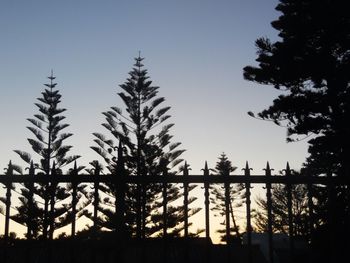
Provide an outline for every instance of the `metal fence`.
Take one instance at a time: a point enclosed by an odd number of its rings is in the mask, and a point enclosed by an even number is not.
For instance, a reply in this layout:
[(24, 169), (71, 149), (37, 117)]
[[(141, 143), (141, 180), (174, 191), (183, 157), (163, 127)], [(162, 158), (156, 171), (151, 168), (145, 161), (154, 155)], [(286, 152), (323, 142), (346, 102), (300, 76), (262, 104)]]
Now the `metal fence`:
[[(260, 184), (264, 186), (266, 190), (266, 195), (268, 222), (268, 233), (269, 261), (273, 263), (273, 236), (272, 193), (271, 188), (273, 184), (282, 184), (286, 186), (287, 196), (288, 225), (290, 253), (293, 254), (294, 248), (294, 238), (292, 207), (292, 185), (297, 184), (303, 184), (307, 186), (308, 194), (309, 232), (312, 233), (314, 225), (313, 219), (314, 203), (311, 189), (313, 185), (323, 185), (327, 186), (329, 191), (334, 187), (338, 185), (350, 185), (349, 179), (339, 177), (330, 175), (328, 176), (294, 175), (288, 163), (284, 171), (284, 175), (273, 175), (268, 162), (263, 174), (253, 175), (247, 161), (245, 168), (242, 168), (243, 174), (239, 175), (211, 175), (206, 163), (202, 175), (190, 175), (186, 165), (182, 175), (167, 175), (166, 171), (163, 175), (149, 176), (125, 176), (122, 168), (116, 171), (116, 174), (102, 174), (97, 168), (94, 175), (86, 174), (79, 174), (76, 166), (70, 174), (52, 174), (48, 175), (36, 174), (33, 164), (28, 171), (28, 174), (24, 175), (14, 174), (10, 163), (6, 174), (0, 176), (0, 181), (5, 187), (6, 191), (5, 196), (2, 197), (5, 204), (5, 229), (4, 239), (8, 238), (9, 234), (10, 218), (11, 196), (11, 184), (16, 183), (28, 183), (33, 186), (36, 183), (56, 184), (61, 183), (72, 183), (73, 187), (72, 193), (72, 205), (73, 217), (71, 225), (71, 233), (73, 237), (76, 231), (77, 195), (77, 185), (84, 183), (90, 183), (94, 185), (94, 196), (96, 200), (92, 202), (94, 206), (93, 216), (94, 220), (93, 224), (97, 226), (98, 186), (101, 183), (114, 183), (120, 190), (120, 195), (116, 197), (122, 199), (124, 195), (122, 186), (126, 184), (134, 184), (138, 185), (153, 184), (161, 184), (163, 189), (162, 193), (163, 225), (163, 236), (165, 237), (168, 229), (166, 219), (168, 203), (167, 190), (167, 185), (173, 183), (182, 184), (183, 188), (183, 196), (184, 226), (183, 237), (189, 237), (188, 207), (189, 201), (189, 184), (198, 184), (203, 185), (204, 191), (205, 240), (210, 240), (210, 184), (223, 184), (225, 188), (225, 218), (229, 219), (229, 191), (230, 185), (241, 183), (245, 185), (246, 221), (246, 232), (247, 248), (252, 247), (251, 198), (251, 184)], [(230, 237), (230, 220), (226, 220), (226, 236)], [(122, 220), (124, 208), (120, 208), (119, 215), (118, 219)], [(251, 257), (247, 262), (252, 262)], [(251, 256), (253, 253), (247, 253)]]

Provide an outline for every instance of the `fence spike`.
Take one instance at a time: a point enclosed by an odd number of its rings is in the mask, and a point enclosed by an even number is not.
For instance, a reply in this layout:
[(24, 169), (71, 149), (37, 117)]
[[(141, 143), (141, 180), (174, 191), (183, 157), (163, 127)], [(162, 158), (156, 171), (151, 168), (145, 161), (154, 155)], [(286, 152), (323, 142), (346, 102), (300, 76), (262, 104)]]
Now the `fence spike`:
[(288, 161), (286, 165), (286, 170), (285, 170), (287, 174), (290, 174), (291, 171), (290, 166)]
[(31, 161), (29, 171), (29, 175), (34, 175), (34, 172), (35, 170), (33, 161)]
[(206, 160), (205, 162), (205, 166), (204, 170), (207, 171), (208, 171), (208, 165)]
[(262, 169), (265, 171), (265, 176), (271, 176), (271, 171), (275, 170), (271, 168), (270, 169), (270, 165), (268, 161), (267, 160), (266, 168)]
[(74, 168), (73, 168), (76, 173), (77, 170), (77, 164), (76, 159), (74, 163)]
[(248, 161), (246, 161), (246, 163), (245, 168), (242, 168), (243, 171), (245, 171), (245, 176), (249, 176), (250, 174), (250, 170), (254, 170), (253, 169), (249, 167)]
[(188, 176), (189, 174), (187, 161), (186, 163), (186, 160), (184, 166), (183, 170), (183, 174), (184, 176)]
[(7, 174), (12, 175), (13, 173), (13, 167), (12, 162), (10, 159), (7, 170)]
[(121, 141), (122, 140), (119, 140), (118, 151), (118, 160), (123, 157), (123, 153), (122, 148), (123, 150), (123, 145)]
[(53, 161), (52, 172), (55, 172), (56, 168), (56, 164), (55, 161)]

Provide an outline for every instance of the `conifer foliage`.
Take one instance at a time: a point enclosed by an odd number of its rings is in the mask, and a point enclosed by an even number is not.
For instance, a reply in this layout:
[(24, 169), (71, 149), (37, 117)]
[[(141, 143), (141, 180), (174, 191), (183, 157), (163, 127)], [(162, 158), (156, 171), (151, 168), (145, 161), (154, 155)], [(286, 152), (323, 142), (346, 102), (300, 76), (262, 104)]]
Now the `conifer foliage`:
[[(124, 113), (120, 107), (113, 107), (108, 111), (103, 113), (106, 121), (103, 125), (117, 141), (110, 140), (100, 133), (94, 133), (96, 146), (90, 147), (95, 151), (106, 161), (109, 172), (116, 174), (118, 169), (117, 149), (123, 154), (124, 175), (131, 176), (143, 176), (164, 174), (173, 175), (172, 169), (182, 161), (179, 157), (185, 151), (178, 148), (180, 143), (171, 143), (172, 136), (169, 131), (173, 125), (166, 122), (170, 116), (169, 113), (170, 107), (161, 105), (166, 100), (158, 95), (159, 87), (153, 86), (147, 72), (142, 63), (143, 59), (139, 56), (135, 60), (135, 64), (125, 83), (120, 85), (121, 90), (118, 94), (126, 108)], [(151, 223), (151, 216), (155, 220), (161, 205), (157, 200), (162, 192), (161, 185), (138, 185), (128, 185), (126, 191), (125, 204), (128, 208), (126, 212), (126, 224), (129, 234), (139, 237), (145, 237), (154, 234), (161, 228), (161, 224)], [(107, 197), (103, 199), (110, 206), (98, 208), (106, 220), (101, 220), (101, 225), (109, 229), (116, 229), (109, 222), (113, 222), (119, 205), (113, 201), (117, 194), (116, 185), (105, 185), (101, 184), (100, 189)], [(176, 186), (168, 185), (169, 200), (176, 200), (180, 194)], [(179, 217), (180, 208), (168, 207), (169, 217), (168, 222), (173, 222), (170, 217)]]
[[(61, 94), (56, 88), (57, 83), (54, 83), (55, 78), (52, 73), (48, 78), (51, 82), (45, 85), (46, 87), (42, 93), (42, 96), (37, 99), (39, 102), (35, 104), (40, 112), (34, 115), (34, 118), (27, 119), (31, 125), (27, 127), (32, 133), (34, 138), (28, 138), (28, 141), (34, 153), (39, 157), (38, 161), (27, 152), (16, 150), (14, 151), (33, 169), (37, 169), (41, 173), (45, 175), (53, 175), (62, 173), (62, 168), (80, 158), (76, 155), (70, 157), (68, 153), (72, 146), (64, 145), (64, 141), (73, 135), (70, 133), (65, 133), (62, 131), (70, 125), (61, 122), (66, 118), (61, 114), (67, 110), (59, 107), (61, 100)], [(34, 204), (31, 208), (33, 212), (31, 223), (29, 217), (22, 213), (17, 214), (14, 219), (18, 222), (28, 226), (36, 221), (36, 232), (32, 235), (37, 236), (39, 227), (42, 232), (43, 238), (52, 237), (54, 229), (62, 225), (56, 219), (67, 214), (69, 207), (60, 205), (59, 207), (55, 207), (58, 200), (63, 200), (69, 197), (68, 189), (64, 186), (52, 182), (45, 184), (38, 184), (34, 186), (24, 185), (26, 187), (22, 190), (22, 207), (17, 210), (22, 211), (29, 201)], [(38, 201), (33, 203), (33, 192)], [(36, 205), (39, 202), (43, 202), (43, 208)]]
[(347, 1), (311, 0), (300, 1), (286, 0), (280, 0), (276, 8), (282, 15), (270, 24), (278, 31), (280, 39), (274, 42), (267, 38), (263, 37), (256, 40), (258, 66), (245, 66), (244, 71), (244, 76), (247, 80), (266, 85), (272, 85), (282, 93), (272, 103), (272, 105), (258, 114), (260, 118), (273, 121), (278, 125), (287, 127), (287, 141), (299, 140), (303, 138), (309, 138), (309, 148), (310, 156), (307, 160), (307, 167), (317, 174), (324, 174), (331, 172), (340, 176), (348, 176), (350, 169), (349, 161), (350, 149), (350, 129), (348, 123), (350, 116), (350, 80), (349, 76), (350, 60), (350, 15), (347, 9)]
[[(303, 238), (307, 237), (309, 233), (308, 222), (308, 218), (307, 187), (304, 185), (291, 185), (292, 199), (292, 215), (294, 235)], [(288, 210), (287, 189), (286, 185), (274, 184), (272, 187), (272, 213), (273, 231), (277, 233), (283, 233), (288, 234)], [(256, 201), (258, 209), (257, 208), (254, 212), (255, 229), (259, 232), (268, 232), (268, 221), (267, 212), (268, 206), (265, 198), (258, 197)]]
[[(227, 229), (220, 229), (216, 231), (221, 235), (221, 241), (232, 241), (228, 239), (226, 231), (229, 230), (231, 237), (235, 237), (239, 240), (241, 239), (237, 223), (237, 215), (235, 216), (234, 208), (242, 207), (244, 200), (243, 192), (244, 188), (244, 184), (231, 184), (227, 187), (227, 191), (224, 184), (217, 184), (212, 186), (211, 187), (211, 194), (212, 196), (211, 201), (213, 205), (212, 210), (216, 213), (213, 215), (223, 217), (227, 215), (224, 221), (220, 222), (221, 226), (226, 226), (227, 220), (232, 221), (232, 225)], [(231, 172), (233, 172), (238, 168), (233, 166), (231, 161), (228, 158), (224, 152), (220, 156), (215, 168), (214, 171), (217, 175), (225, 176), (229, 176)], [(233, 233), (231, 236), (231, 231)]]
[[(264, 37), (256, 40), (258, 66), (245, 66), (244, 71), (244, 76), (247, 80), (266, 85), (272, 85), (281, 92), (269, 107), (257, 114), (260, 118), (272, 121), (279, 125), (287, 128), (287, 141), (291, 141), (310, 138), (308, 150), (310, 154), (306, 160), (304, 172), (312, 176), (323, 176), (348, 178), (350, 173), (350, 128), (349, 124), (350, 116), (350, 15), (347, 6), (347, 1), (311, 0), (296, 1), (290, 0), (280, 0), (275, 9), (281, 13), (278, 19), (271, 23), (272, 27), (278, 31), (279, 39), (274, 41)], [(341, 236), (349, 235), (350, 223), (350, 208), (349, 203), (350, 195), (347, 187), (336, 186), (320, 199), (327, 200), (331, 216), (326, 216), (321, 220), (326, 224), (325, 228), (329, 229), (329, 233), (322, 237), (334, 247), (325, 249), (319, 247), (322, 252), (345, 247), (345, 243), (340, 238), (336, 240), (331, 240), (332, 236)], [(317, 227), (319, 232), (323, 232), (322, 227)]]

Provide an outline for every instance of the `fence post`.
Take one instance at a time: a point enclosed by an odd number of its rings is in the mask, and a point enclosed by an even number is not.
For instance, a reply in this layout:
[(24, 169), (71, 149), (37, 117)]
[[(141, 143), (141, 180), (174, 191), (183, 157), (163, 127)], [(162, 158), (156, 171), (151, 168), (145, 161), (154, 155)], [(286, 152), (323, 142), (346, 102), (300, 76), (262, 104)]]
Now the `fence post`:
[(312, 188), (311, 179), (312, 177), (310, 172), (308, 170), (306, 176), (307, 176), (309, 180), (308, 179), (307, 188), (308, 205), (309, 223), (309, 240), (311, 243), (311, 245), (313, 241), (314, 223), (314, 212), (312, 196), (313, 196), (313, 192)]
[[(9, 232), (10, 216), (11, 198), (11, 190), (12, 186), (11, 182), (7, 182), (5, 185), (6, 189), (6, 201), (5, 206), (6, 204), (5, 221), (5, 231), (4, 235), (5, 241), (7, 241), (9, 237)], [(13, 171), (12, 162), (10, 161), (7, 168), (6, 175), (11, 176), (13, 175)]]
[(293, 224), (293, 220), (292, 201), (292, 191), (291, 176), (292, 176), (290, 167), (288, 162), (287, 161), (286, 169), (284, 169), (286, 177), (286, 181), (287, 181), (286, 185), (287, 195), (287, 200), (288, 220), (289, 240), (290, 250), (290, 254), (292, 262), (293, 262), (294, 252), (294, 240), (293, 236), (294, 236)]
[[(225, 212), (226, 230), (226, 244), (229, 244), (230, 240), (230, 184), (227, 180), (225, 180), (224, 184), (225, 192)], [(225, 175), (224, 173), (225, 179), (227, 179), (228, 179), (229, 175), (229, 171), (225, 171)]]
[[(77, 200), (77, 184), (76, 182), (72, 182), (72, 220), (71, 233), (71, 237), (73, 237), (75, 236), (76, 228), (76, 216), (77, 210), (76, 212)], [(76, 160), (74, 163), (74, 167), (72, 171), (72, 176), (77, 176), (78, 174), (78, 170)]]
[(94, 208), (93, 215), (93, 224), (94, 234), (95, 238), (97, 236), (98, 224), (98, 214), (99, 196), (99, 191), (98, 193), (99, 187), (100, 168), (100, 166), (98, 163), (95, 168), (94, 179), (94, 200), (93, 204)]
[[(55, 206), (55, 199), (56, 187), (57, 183), (52, 181), (50, 185), (50, 210), (49, 217), (50, 221), (49, 238), (51, 240), (53, 239), (54, 227), (55, 218), (54, 214)], [(56, 175), (56, 165), (54, 161), (51, 173), (52, 178), (54, 178)]]
[(118, 157), (116, 171), (116, 182), (115, 180), (116, 186), (115, 184), (116, 192), (116, 206), (117, 224), (116, 229), (120, 239), (121, 240), (126, 237), (125, 236), (126, 232), (125, 225), (125, 187), (126, 182), (124, 181), (125, 175), (124, 161), (123, 152), (123, 146), (121, 142), (122, 141), (119, 141), (118, 152)]
[[(205, 223), (206, 235), (206, 239), (209, 240), (210, 238), (210, 227), (209, 222), (210, 224), (209, 218), (210, 214), (209, 213), (209, 184), (208, 180), (205, 180), (204, 184), (205, 208)], [(205, 167), (203, 170), (204, 179), (208, 179), (209, 173), (207, 162), (205, 162)]]
[[(168, 202), (167, 193), (167, 184), (164, 180), (163, 185), (162, 197), (163, 199), (163, 238), (166, 238), (167, 234), (167, 206)], [(168, 175), (167, 167), (165, 167), (163, 172), (163, 176), (165, 179)]]
[[(27, 235), (27, 239), (30, 240), (32, 239), (33, 225), (33, 213), (34, 207), (33, 209), (34, 201), (33, 203), (34, 191), (34, 182), (29, 182), (28, 185), (29, 192), (28, 195), (28, 210)], [(29, 172), (29, 177), (32, 177), (32, 179), (35, 175), (35, 170), (34, 165), (32, 160), (30, 165)]]
[(251, 230), (252, 232), (251, 225), (251, 202), (250, 195), (251, 195), (250, 191), (251, 185), (249, 180), (250, 174), (250, 170), (252, 170), (253, 169), (249, 168), (248, 162), (247, 160), (245, 168), (243, 168), (245, 177), (246, 177), (245, 187), (246, 191), (245, 198), (246, 196), (246, 216), (247, 220), (246, 225), (247, 238), (248, 250), (248, 262), (252, 262), (252, 248), (251, 250), (252, 245)]
[(274, 170), (270, 168), (269, 162), (268, 161), (265, 170), (265, 175), (267, 180), (266, 183), (266, 191), (267, 205), (268, 233), (268, 237), (269, 255), (269, 259), (270, 263), (274, 263), (273, 248), (273, 228), (272, 223), (273, 225), (272, 212), (272, 198), (271, 187), (271, 183), (269, 180), (271, 177), (271, 171)]
[(188, 185), (190, 185), (186, 181), (189, 174), (188, 169), (187, 162), (185, 162), (184, 167), (183, 173), (184, 179), (185, 179), (183, 184), (184, 192), (184, 237), (187, 238), (188, 236)]
[(146, 195), (147, 189), (147, 185), (144, 179), (147, 174), (148, 173), (142, 172), (141, 179), (142, 177), (141, 190), (142, 194), (141, 201), (141, 205), (142, 205), (141, 209), (142, 213), (141, 216), (142, 220), (141, 229), (141, 238), (144, 239), (146, 238), (146, 219), (147, 215), (146, 211), (147, 199), (147, 193)]

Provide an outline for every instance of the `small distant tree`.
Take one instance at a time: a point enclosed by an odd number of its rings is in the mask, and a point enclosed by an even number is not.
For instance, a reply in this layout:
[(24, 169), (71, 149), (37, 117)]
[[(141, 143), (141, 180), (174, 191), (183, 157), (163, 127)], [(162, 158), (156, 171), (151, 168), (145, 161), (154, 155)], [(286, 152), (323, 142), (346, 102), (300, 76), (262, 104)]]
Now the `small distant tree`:
[[(234, 208), (238, 208), (242, 206), (244, 202), (244, 197), (243, 195), (244, 185), (240, 183), (238, 184), (230, 184), (229, 189), (229, 214), (233, 224), (230, 224), (230, 232), (235, 233), (231, 236), (240, 240), (241, 238), (237, 222), (237, 218), (234, 214)], [(225, 193), (225, 188), (224, 184), (216, 184), (211, 187), (211, 201), (214, 205), (211, 210), (215, 212), (215, 216), (225, 217), (226, 213), (226, 207), (225, 202), (226, 198)], [(231, 172), (233, 172), (238, 168), (233, 166), (231, 162), (227, 157), (225, 153), (222, 153), (219, 158), (214, 170), (215, 174), (223, 176), (229, 176)], [(226, 236), (226, 230), (227, 229), (223, 228), (216, 231), (221, 235), (221, 241), (229, 241)], [(220, 223), (222, 226), (226, 226), (226, 218), (224, 221)]]
[[(292, 218), (294, 235), (297, 236), (306, 238), (309, 234), (309, 229), (308, 225), (309, 219), (308, 214), (307, 189), (305, 185), (299, 184), (294, 184), (291, 186), (292, 196)], [(287, 190), (286, 185), (278, 184), (272, 184), (272, 212), (273, 232), (278, 233), (283, 233), (288, 234), (289, 229), (288, 226), (288, 209)], [(258, 197), (256, 201), (257, 207), (253, 214), (255, 229), (259, 232), (268, 232), (268, 223), (267, 210), (268, 208), (266, 198)]]
[[(15, 149), (15, 151), (27, 165), (38, 170), (38, 174), (50, 175), (61, 174), (63, 167), (73, 162), (80, 157), (76, 155), (72, 156), (67, 155), (72, 146), (64, 145), (64, 141), (73, 135), (72, 133), (65, 133), (62, 131), (70, 125), (61, 123), (66, 118), (61, 114), (67, 110), (59, 107), (62, 98), (58, 90), (55, 89), (57, 84), (53, 82), (55, 78), (52, 72), (49, 78), (50, 83), (45, 85), (46, 87), (42, 93), (42, 97), (36, 99), (40, 102), (34, 104), (39, 108), (39, 113), (34, 115), (34, 118), (27, 119), (31, 125), (27, 127), (35, 137), (27, 139), (34, 152), (40, 157), (37, 163), (29, 153)], [(66, 186), (52, 182), (50, 183), (42, 183), (33, 185), (25, 184), (21, 190), (22, 196), (20, 200), (22, 204), (18, 208), (19, 213), (12, 218), (22, 224), (27, 226), (31, 225), (33, 230), (32, 237), (38, 237), (38, 230), (41, 229), (43, 238), (53, 238), (53, 232), (61, 224), (56, 220), (68, 213), (70, 208), (68, 204), (56, 206), (57, 202), (67, 199), (70, 195)], [(27, 213), (23, 213), (29, 209), (33, 212), (29, 218)], [(36, 205), (43, 201), (43, 206)], [(33, 205), (29, 208), (29, 202)]]

